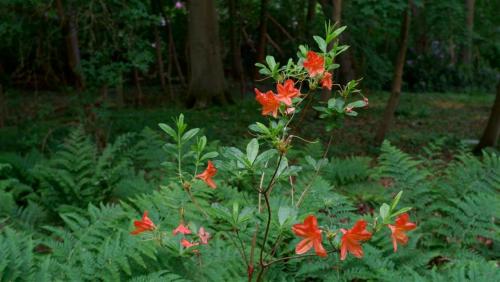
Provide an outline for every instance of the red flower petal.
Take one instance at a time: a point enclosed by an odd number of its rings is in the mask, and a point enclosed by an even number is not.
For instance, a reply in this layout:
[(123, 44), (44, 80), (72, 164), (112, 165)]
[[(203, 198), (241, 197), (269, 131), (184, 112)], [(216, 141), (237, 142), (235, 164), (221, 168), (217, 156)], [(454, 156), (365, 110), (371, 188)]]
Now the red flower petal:
[(196, 175), (196, 178), (198, 178), (204, 181), (207, 185), (213, 189), (217, 188), (216, 187), (216, 185), (212, 178), (213, 177), (216, 175), (217, 171), (217, 170), (211, 161), (208, 161), (207, 166), (207, 168), (200, 174)]
[(341, 248), (340, 257), (343, 261), (347, 256), (348, 252), (357, 257), (360, 258), (363, 256), (363, 251), (360, 242), (368, 240), (371, 238), (372, 234), (366, 230), (367, 222), (363, 220), (358, 220), (353, 227), (353, 228), (349, 230), (341, 229), (343, 235), (341, 239)]
[(311, 77), (322, 74), (324, 71), (324, 58), (316, 53), (312, 51), (308, 51), (306, 58), (303, 63), (304, 68), (306, 69)]
[(182, 223), (180, 224), (179, 224), (177, 228), (173, 230), (173, 234), (174, 236), (180, 233), (183, 234), (190, 234), (192, 233), (190, 229)]
[(295, 250), (297, 254), (301, 254), (305, 253), (314, 247), (317, 255), (322, 257), (327, 256), (326, 250), (322, 247), (322, 235), (320, 230), (317, 225), (317, 219), (314, 215), (310, 215), (305, 219), (303, 224), (296, 224), (292, 226), (292, 231), (298, 236), (305, 239), (298, 243)]
[(136, 235), (147, 231), (154, 231), (156, 228), (155, 224), (149, 219), (148, 215), (148, 211), (145, 211), (140, 221), (137, 221), (139, 220), (134, 221), (134, 226), (137, 228), (131, 232), (132, 235)]

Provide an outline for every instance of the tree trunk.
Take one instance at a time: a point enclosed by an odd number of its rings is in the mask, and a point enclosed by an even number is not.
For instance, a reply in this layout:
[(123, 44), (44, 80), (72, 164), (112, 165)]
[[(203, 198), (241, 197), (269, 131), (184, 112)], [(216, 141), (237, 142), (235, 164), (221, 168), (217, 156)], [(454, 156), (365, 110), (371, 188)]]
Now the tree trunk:
[(202, 1), (194, 0), (189, 2), (188, 25), (189, 36), (190, 66), (191, 72), (188, 95), (188, 103), (198, 108), (207, 107), (215, 101), (223, 104), (227, 103), (225, 96), (225, 81), (221, 54), (220, 49), (219, 30), (215, 5), (215, 0), (206, 0)]
[(143, 103), (143, 99), (144, 97), (142, 89), (140, 82), (139, 72), (137, 68), (135, 68), (134, 71), (134, 80), (136, 87), (137, 92), (136, 93), (136, 105), (141, 106)]
[(58, 16), (60, 20), (60, 23), (66, 43), (66, 49), (68, 64), (75, 82), (74, 83), (76, 88), (80, 89), (84, 87), (84, 83), (83, 78), (80, 71), (80, 51), (79, 47), (77, 26), (75, 17), (75, 13), (69, 5), (66, 12), (63, 5), (62, 0), (56, 0), (56, 4)]
[(232, 73), (234, 79), (239, 80), (241, 96), (243, 97), (245, 92), (245, 83), (243, 67), (241, 55), (240, 42), (240, 23), (238, 13), (237, 0), (229, 0), (229, 11), (231, 24), (230, 31), (231, 35), (230, 40), (231, 45), (232, 61)]
[[(331, 14), (330, 18), (332, 19), (335, 24), (340, 26), (341, 22), (342, 4), (342, 0), (332, 0), (331, 5), (332, 5), (332, 9), (327, 9)], [(325, 89), (323, 89), (322, 92), (321, 96), (321, 100), (326, 102), (330, 97), (331, 93), (331, 90)], [(334, 42), (331, 42), (328, 47), (328, 50), (332, 50)], [(350, 66), (350, 64), (344, 59), (342, 64), (341, 62), (341, 67), (343, 66), (342, 65), (346, 64)], [(333, 76), (335, 71), (331, 71)], [(322, 5), (326, 5), (324, 1)], [(336, 76), (334, 76), (334, 79), (336, 79)], [(340, 41), (340, 37), (339, 40), (337, 41)]]
[(163, 59), (161, 45), (161, 39), (158, 30), (158, 29), (155, 25), (154, 30), (155, 40), (155, 44), (157, 63), (157, 67), (158, 75), (163, 93), (167, 94), (168, 93), (167, 86), (165, 78), (164, 64)]
[(122, 107), (125, 105), (124, 90), (124, 86), (123, 75), (121, 72), (119, 75), (119, 79), (116, 86), (115, 85), (116, 95), (116, 102), (118, 107)]
[(404, 68), (410, 27), (411, 15), (410, 8), (412, 0), (408, 0), (408, 5), (403, 14), (403, 18), (400, 33), (399, 51), (396, 59), (390, 97), (385, 109), (384, 115), (376, 134), (375, 139), (376, 144), (381, 144), (385, 138), (385, 137), (394, 118), (394, 114), (399, 103), (401, 93), (403, 72)]
[[(268, 9), (267, 11), (269, 0), (261, 0), (260, 14), (259, 35), (257, 47), (256, 62), (263, 62), (265, 58), (266, 53), (267, 37), (266, 38), (267, 33), (268, 13)], [(258, 68), (256, 66), (254, 69), (254, 78), (258, 78), (259, 76)]]
[(165, 23), (165, 29), (168, 39), (168, 72), (167, 70), (168, 81), (170, 92), (171, 97), (173, 100), (174, 96), (173, 90), (171, 84), (171, 74), (172, 64), (174, 64), (176, 69), (179, 80), (182, 86), (186, 86), (186, 81), (181, 67), (179, 61), (174, 38), (173, 37), (172, 29), (170, 19), (167, 14), (163, 8), (163, 1), (159, 0), (160, 11)]
[(474, 21), (474, 14), (475, 0), (465, 0), (466, 12), (466, 39), (463, 54), (463, 63), (467, 65), (471, 63), (472, 57), (472, 40)]
[(475, 153), (480, 153), (483, 148), (490, 147), (496, 147), (500, 134), (500, 81), (499, 81), (496, 88), (496, 96), (487, 125), (481, 139), (479, 143), (474, 150)]
[(311, 25), (316, 13), (316, 10), (317, 0), (308, 0), (307, 13), (306, 15), (304, 27), (303, 26), (304, 33), (303, 33), (306, 40), (309, 38), (310, 34)]
[(3, 88), (2, 84), (0, 84), (0, 128), (3, 128), (5, 125), (5, 119), (7, 114), (6, 111), (6, 107), (5, 105), (6, 103), (4, 95)]

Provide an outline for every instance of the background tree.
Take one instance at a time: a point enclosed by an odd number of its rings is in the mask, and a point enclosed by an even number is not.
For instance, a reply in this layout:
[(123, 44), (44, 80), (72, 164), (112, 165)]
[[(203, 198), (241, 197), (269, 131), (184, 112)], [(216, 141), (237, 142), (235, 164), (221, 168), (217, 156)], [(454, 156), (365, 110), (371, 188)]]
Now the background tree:
[(215, 102), (223, 104), (227, 103), (225, 95), (225, 83), (220, 46), (219, 31), (216, 9), (214, 0), (208, 0), (206, 1), (190, 1), (188, 17), (189, 19), (189, 36), (190, 68), (189, 99), (188, 103), (196, 107), (203, 108)]
[(487, 125), (481, 138), (479, 143), (475, 149), (475, 153), (479, 153), (483, 149), (487, 147), (494, 147), (497, 145), (500, 134), (500, 81), (499, 81), (496, 88), (496, 97), (492, 107), (490, 116), (489, 117)]
[[(267, 36), (268, 10), (268, 6), (269, 0), (260, 0), (260, 10), (258, 34), (258, 40), (256, 50), (256, 62), (263, 62), (266, 52)], [(255, 71), (254, 77), (256, 78), (259, 76), (257, 67)]]
[(410, 9), (412, 4), (412, 0), (409, 0), (406, 8), (403, 14), (400, 35), (399, 48), (394, 67), (394, 73), (390, 97), (388, 101), (381, 121), (375, 137), (376, 144), (382, 144), (383, 141), (390, 126), (393, 121), (396, 109), (399, 103), (403, 81), (403, 73), (407, 48), (410, 27), (411, 13)]
[(466, 8), (465, 7), (466, 15), (466, 37), (463, 54), (463, 61), (466, 65), (471, 63), (472, 55), (472, 48), (473, 36), (474, 22), (475, 4), (475, 0), (465, 0), (465, 4)]

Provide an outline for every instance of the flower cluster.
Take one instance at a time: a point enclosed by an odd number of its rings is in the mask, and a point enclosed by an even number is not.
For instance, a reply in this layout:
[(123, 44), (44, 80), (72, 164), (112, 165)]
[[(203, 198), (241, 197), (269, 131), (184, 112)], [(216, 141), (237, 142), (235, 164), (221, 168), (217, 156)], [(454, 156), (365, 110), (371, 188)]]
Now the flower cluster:
[[(293, 106), (293, 99), (301, 96), (300, 90), (295, 87), (296, 82), (290, 78), (281, 83), (278, 82), (276, 87), (277, 93), (275, 93), (271, 90), (264, 93), (256, 88), (254, 89), (257, 101), (262, 105), (262, 115), (271, 115), (276, 118), (281, 107), (284, 110), (281, 112), (287, 115), (293, 113), (295, 109)], [(308, 51), (305, 59), (303, 62), (303, 66), (312, 80), (319, 80), (319, 82), (324, 89), (332, 90), (333, 82), (333, 77), (331, 73), (325, 69), (325, 61), (323, 56), (313, 51)], [(282, 107), (283, 104), (286, 107)]]
[(289, 79), (282, 84), (278, 83), (277, 86), (277, 95), (272, 91), (268, 91), (265, 93), (260, 92), (256, 87), (255, 89), (256, 99), (262, 106), (262, 115), (271, 115), (276, 118), (282, 102), (287, 108), (285, 112), (288, 114), (293, 112), (294, 110), (292, 106), (292, 99), (300, 96), (300, 89), (295, 88), (295, 84), (293, 80)]
[[(207, 244), (211, 234), (207, 232), (204, 227), (200, 227), (196, 237), (198, 237), (197, 241), (190, 241), (184, 236), (193, 234), (189, 227), (182, 222), (172, 231), (173, 236), (177, 236), (177, 235), (182, 233), (183, 237), (180, 242), (184, 248), (188, 248), (202, 244)], [(138, 235), (145, 232), (152, 232), (156, 231), (157, 227), (148, 216), (148, 211), (145, 211), (141, 219), (134, 221), (134, 225), (136, 229), (131, 232), (132, 235)]]
[[(317, 224), (317, 219), (314, 215), (310, 215), (305, 219), (303, 224), (297, 224), (293, 225), (292, 230), (294, 234), (304, 239), (298, 243), (295, 250), (296, 254), (304, 254), (312, 248), (314, 247), (316, 254), (321, 257), (326, 257), (327, 253), (322, 244), (322, 231)], [(372, 232), (370, 232), (366, 229), (368, 224), (365, 220), (358, 220), (351, 229), (347, 230), (342, 228), (340, 230), (343, 235), (340, 241), (340, 259), (344, 261), (349, 253), (358, 258), (363, 258), (363, 250), (360, 242), (371, 240)], [(387, 225), (391, 232), (391, 236), (393, 243), (394, 252), (396, 252), (398, 244), (405, 245), (408, 241), (407, 231), (410, 231), (416, 228), (416, 224), (409, 221), (409, 215), (405, 213), (397, 217), (394, 225), (388, 224)]]
[(333, 77), (331, 73), (325, 70), (325, 65), (324, 67), (325, 62), (324, 58), (320, 55), (313, 51), (308, 51), (306, 60), (304, 60), (303, 65), (304, 67), (312, 78), (320, 77), (320, 83), (323, 88), (330, 90), (332, 89), (333, 81), (332, 83)]

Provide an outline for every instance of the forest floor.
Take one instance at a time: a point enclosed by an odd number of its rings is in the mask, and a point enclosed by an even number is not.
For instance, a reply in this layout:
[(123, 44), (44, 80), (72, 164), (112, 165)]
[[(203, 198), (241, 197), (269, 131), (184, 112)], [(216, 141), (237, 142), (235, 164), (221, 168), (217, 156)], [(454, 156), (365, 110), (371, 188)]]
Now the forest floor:
[[(0, 129), (0, 151), (10, 151), (25, 152), (35, 148), (43, 150), (60, 143), (61, 138), (65, 136), (70, 129), (75, 127), (79, 120), (84, 120), (88, 128), (99, 128), (108, 138), (112, 139), (119, 134), (130, 132), (139, 132), (145, 127), (156, 129), (159, 122), (172, 123), (172, 118), (184, 112), (189, 126), (203, 128), (208, 138), (212, 140), (219, 140), (223, 145), (237, 144), (243, 139), (251, 136), (247, 126), (256, 121), (266, 121), (259, 113), (260, 106), (250, 97), (230, 106), (217, 106), (202, 110), (196, 110), (165, 106), (150, 106), (138, 108), (130, 107), (121, 108), (101, 106), (97, 109), (89, 110), (74, 101), (59, 104), (55, 103), (28, 102), (19, 99), (11, 101), (8, 105), (12, 112), (7, 121), (17, 126), (10, 126)], [(392, 143), (406, 151), (413, 152), (418, 151), (425, 145), (431, 142), (441, 142), (453, 147), (463, 142), (472, 143), (479, 138), (486, 124), (494, 96), (480, 93), (403, 93), (396, 115), (396, 121), (387, 137)], [(388, 97), (387, 92), (380, 92), (369, 95), (370, 103), (369, 108), (360, 110), (357, 118), (346, 118), (335, 131), (332, 152), (337, 155), (371, 155), (378, 151), (372, 140)], [(295, 129), (305, 138), (318, 138), (327, 139), (324, 129), (325, 122), (316, 118), (311, 109), (303, 121)], [(37, 101), (47, 101), (43, 95), (38, 97)]]

